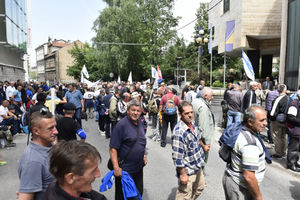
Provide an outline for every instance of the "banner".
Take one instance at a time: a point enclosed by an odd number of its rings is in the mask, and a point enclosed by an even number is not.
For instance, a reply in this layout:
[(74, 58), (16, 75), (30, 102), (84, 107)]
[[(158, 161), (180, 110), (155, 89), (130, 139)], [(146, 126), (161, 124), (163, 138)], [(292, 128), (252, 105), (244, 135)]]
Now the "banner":
[(158, 65), (157, 66), (157, 80), (159, 83), (163, 81), (162, 74), (160, 69)]
[(128, 81), (131, 85), (132, 83), (132, 73), (131, 71), (128, 77)]
[(81, 73), (83, 73), (87, 79), (89, 78), (89, 74), (85, 66), (86, 65), (84, 65), (81, 71)]
[(242, 51), (242, 58), (244, 69), (246, 74), (249, 78), (250, 79), (253, 81), (255, 81), (255, 76), (253, 68), (251, 62), (248, 57), (244, 51)]
[(225, 44), (225, 52), (229, 52), (233, 51), (234, 36), (235, 22), (233, 19), (232, 21), (230, 21), (226, 22), (226, 27)]

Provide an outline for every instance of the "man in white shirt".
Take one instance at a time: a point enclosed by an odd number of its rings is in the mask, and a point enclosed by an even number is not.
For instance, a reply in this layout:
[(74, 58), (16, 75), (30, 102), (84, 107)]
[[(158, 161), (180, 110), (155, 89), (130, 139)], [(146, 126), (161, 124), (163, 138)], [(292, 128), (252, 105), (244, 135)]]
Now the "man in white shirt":
[(10, 82), (10, 84), (6, 89), (6, 99), (9, 100), (11, 99), (9, 98), (11, 98), (13, 94), (16, 89), (14, 86), (14, 82)]

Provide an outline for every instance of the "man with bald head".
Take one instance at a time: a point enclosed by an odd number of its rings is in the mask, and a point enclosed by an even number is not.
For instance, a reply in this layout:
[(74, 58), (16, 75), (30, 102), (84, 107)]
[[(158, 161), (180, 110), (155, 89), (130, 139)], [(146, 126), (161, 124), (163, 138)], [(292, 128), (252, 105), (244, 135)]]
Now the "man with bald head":
[[(261, 200), (262, 196), (259, 185), (262, 181), (264, 177), (265, 169), (265, 158), (270, 159), (268, 155), (267, 151), (264, 150), (264, 145), (259, 135), (260, 132), (264, 131), (267, 124), (267, 117), (265, 111), (261, 106), (257, 105), (253, 105), (245, 110), (243, 120), (243, 126), (241, 132), (238, 136), (232, 151), (231, 156), (231, 161), (226, 167), (225, 172), (223, 178), (223, 187), (225, 194), (226, 200), (249, 199), (254, 199)], [(247, 142), (251, 140), (251, 143)]]
[(214, 116), (211, 110), (210, 103), (213, 98), (213, 91), (212, 89), (208, 87), (204, 87), (201, 93), (201, 97), (196, 99), (192, 102), (194, 114), (195, 123), (197, 124), (202, 132), (201, 133), (201, 139), (200, 143), (202, 144), (205, 154), (205, 161), (207, 164), (208, 157), (208, 153), (210, 149), (210, 146), (213, 140), (214, 136), (214, 129), (215, 123)]

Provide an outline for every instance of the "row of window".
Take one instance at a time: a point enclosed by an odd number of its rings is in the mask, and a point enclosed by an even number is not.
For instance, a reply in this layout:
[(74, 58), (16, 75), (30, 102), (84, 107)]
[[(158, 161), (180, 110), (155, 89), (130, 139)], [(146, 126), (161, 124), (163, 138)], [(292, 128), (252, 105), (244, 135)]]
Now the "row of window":
[(14, 23), (23, 31), (26, 32), (27, 28), (26, 21), (26, 5), (25, 0), (17, 0), (19, 1), (11, 0), (5, 0), (5, 8), (6, 16)]
[(12, 45), (20, 48), (26, 51), (27, 39), (27, 33), (26, 33), (18, 27), (7, 17), (6, 18), (6, 29), (7, 43), (8, 43)]

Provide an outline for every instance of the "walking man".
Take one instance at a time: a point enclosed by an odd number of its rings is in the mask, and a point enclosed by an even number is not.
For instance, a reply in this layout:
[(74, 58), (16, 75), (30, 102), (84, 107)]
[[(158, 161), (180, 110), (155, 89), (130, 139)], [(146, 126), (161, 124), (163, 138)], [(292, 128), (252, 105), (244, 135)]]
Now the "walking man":
[(159, 112), (163, 113), (162, 114), (162, 132), (161, 143), (161, 147), (165, 147), (166, 145), (166, 139), (168, 128), (169, 123), (170, 123), (170, 127), (172, 132), (177, 122), (177, 106), (179, 105), (180, 101), (179, 97), (174, 94), (173, 93), (171, 88), (167, 87), (166, 92), (167, 90), (167, 94), (164, 95), (161, 100), (160, 105)]
[(285, 84), (280, 84), (278, 87), (279, 96), (273, 101), (272, 108), (270, 113), (271, 123), (271, 129), (272, 137), (275, 147), (274, 145), (275, 154), (271, 156), (281, 159), (286, 155), (287, 145), (287, 141), (286, 128), (285, 124), (286, 120), (281, 120), (279, 116), (282, 115), (286, 115), (288, 108), (290, 102), (291, 102), (290, 98), (286, 93), (287, 88)]
[[(266, 114), (263, 108), (257, 105), (253, 105), (245, 110), (243, 119), (244, 125), (242, 128), (242, 131), (238, 136), (231, 154), (231, 162), (227, 166), (223, 178), (223, 186), (225, 194), (226, 200), (251, 199), (262, 200), (262, 195), (259, 186), (263, 179), (265, 171), (265, 153), (261, 141), (260, 143), (259, 133), (263, 131), (267, 124), (267, 119)], [(253, 145), (248, 143), (248, 140), (253, 141)]]
[(198, 127), (193, 123), (194, 117), (193, 109), (192, 104), (186, 101), (182, 101), (178, 108), (180, 120), (175, 127), (173, 136), (172, 137), (172, 148), (173, 150), (172, 155), (173, 161), (176, 168), (178, 180), (178, 186), (176, 194), (176, 200), (195, 200), (200, 195), (203, 190), (205, 186), (205, 182), (203, 173), (202, 168), (204, 165), (204, 152), (202, 147), (200, 144), (201, 137), (201, 133)]
[(68, 85), (69, 91), (67, 91), (64, 98), (66, 99), (63, 99), (69, 103), (73, 103), (76, 107), (76, 109), (74, 117), (76, 120), (80, 125), (82, 128), (81, 116), (81, 112), (84, 112), (84, 102), (82, 93), (78, 90), (76, 89), (77, 85), (75, 83)]
[(300, 172), (300, 166), (298, 163), (299, 157), (300, 137), (300, 101), (299, 103), (300, 95), (300, 90), (298, 90), (297, 95), (297, 99), (291, 102), (288, 110), (287, 117), (287, 130), (289, 137), (288, 149), (287, 158), (287, 167), (292, 170), (298, 172)]
[(18, 200), (38, 200), (42, 199), (42, 197), (48, 186), (54, 179), (49, 170), (49, 152), (52, 146), (52, 143), (56, 141), (56, 137), (58, 133), (56, 127), (56, 122), (55, 118), (46, 108), (42, 108), (39, 112), (35, 112), (31, 115), (30, 122), (31, 131), (33, 135), (32, 140), (29, 144), (25, 149), (20, 159), (18, 169), (18, 173), (20, 181), (19, 193)]
[[(135, 100), (131, 100), (128, 105), (127, 116), (120, 120), (115, 127), (111, 136), (110, 145), (110, 156), (113, 166), (115, 178), (115, 200), (124, 200), (123, 196), (121, 180), (122, 172), (123, 170), (129, 173), (135, 183), (136, 187), (141, 195), (142, 197), (143, 191), (143, 168), (147, 163), (147, 159), (145, 155), (146, 141), (143, 124), (139, 119), (141, 115), (142, 109), (140, 101)], [(122, 161), (122, 165), (119, 164), (119, 161)]]
[(215, 130), (214, 129), (215, 125), (214, 116), (211, 110), (210, 106), (210, 102), (213, 98), (213, 93), (212, 89), (208, 87), (204, 87), (201, 93), (202, 96), (200, 98), (196, 98), (192, 103), (193, 107), (195, 123), (198, 125), (201, 131), (201, 138), (200, 142), (203, 146), (203, 148), (205, 152), (205, 163), (207, 163), (208, 159), (209, 150), (214, 138), (214, 134)]

